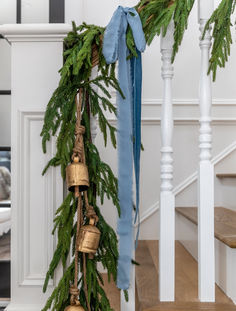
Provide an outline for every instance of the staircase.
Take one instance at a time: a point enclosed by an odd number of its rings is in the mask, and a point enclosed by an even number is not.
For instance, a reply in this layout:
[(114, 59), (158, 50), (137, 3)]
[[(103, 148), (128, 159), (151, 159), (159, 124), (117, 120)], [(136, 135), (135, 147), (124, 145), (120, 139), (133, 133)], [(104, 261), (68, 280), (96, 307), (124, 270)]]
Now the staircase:
[[(150, 240), (140, 240), (136, 252), (136, 260), (140, 265), (136, 267), (136, 311), (196, 311), (200, 310), (217, 311), (227, 311), (236, 310), (235, 302), (236, 290), (236, 210), (223, 207), (215, 207), (215, 241), (216, 263), (216, 284), (215, 288), (216, 298), (216, 303), (207, 303), (199, 302), (198, 297), (198, 278), (197, 251), (197, 240), (198, 212), (197, 207), (177, 207), (176, 210), (177, 237), (179, 240), (175, 242), (175, 250), (176, 254), (175, 263), (175, 303), (160, 302), (158, 295), (159, 291), (158, 284), (159, 286), (159, 265), (158, 261), (159, 257), (159, 252), (158, 241)], [(105, 279), (105, 286), (114, 311), (120, 311), (120, 294), (114, 284), (109, 285)], [(216, 174), (216, 177), (220, 180), (236, 178), (236, 174), (228, 173), (230, 174)]]
[(141, 265), (136, 267), (136, 276), (137, 300), (136, 311), (175, 311), (191, 311), (206, 310), (211, 311), (215, 310), (220, 311), (227, 311), (236, 310), (236, 307), (233, 303), (221, 290), (217, 285), (216, 287), (216, 303), (200, 303), (198, 300), (197, 263), (195, 260), (179, 241), (176, 241), (175, 249), (176, 253), (175, 271), (176, 277), (176, 291), (175, 302), (171, 303), (160, 302), (157, 295), (158, 291), (158, 241), (140, 241), (136, 254), (136, 259)]
[[(175, 247), (176, 253), (176, 261), (175, 265), (176, 273), (176, 291), (175, 302), (172, 303), (160, 302), (157, 294), (158, 292), (158, 241), (144, 240), (140, 240), (136, 253), (136, 260), (140, 265), (136, 267), (136, 311), (196, 311), (200, 310), (215, 311), (235, 311), (236, 307), (233, 303), (232, 300), (227, 297), (220, 288), (216, 285), (216, 303), (200, 303), (198, 299), (198, 283), (197, 262), (178, 240), (176, 243)], [(105, 288), (111, 303), (112, 308), (116, 311), (120, 311), (120, 292), (116, 288), (114, 283), (108, 283), (107, 279), (105, 274)]]

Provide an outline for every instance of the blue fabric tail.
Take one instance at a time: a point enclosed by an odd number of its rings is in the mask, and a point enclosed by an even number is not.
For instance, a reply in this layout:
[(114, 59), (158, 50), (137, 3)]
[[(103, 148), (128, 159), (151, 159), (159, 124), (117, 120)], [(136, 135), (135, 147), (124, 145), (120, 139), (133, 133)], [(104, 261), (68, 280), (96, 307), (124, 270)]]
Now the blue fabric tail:
[(140, 164), (141, 142), (141, 107), (142, 85), (142, 57), (140, 51), (136, 50), (138, 57), (131, 57), (131, 67), (133, 87), (133, 138), (134, 136), (133, 148), (134, 166), (135, 170), (136, 192), (136, 209), (134, 223), (136, 223), (138, 217), (138, 229), (137, 231), (135, 247), (137, 247), (139, 233), (140, 229), (139, 212), (140, 190)]
[[(119, 235), (119, 252), (118, 269), (117, 286), (121, 289), (129, 289), (130, 277), (131, 258), (134, 247), (133, 238), (133, 213), (132, 190), (133, 164), (133, 156), (135, 163), (136, 187), (136, 205), (139, 206), (139, 171), (140, 146), (141, 134), (140, 124), (141, 112), (141, 90), (137, 89), (141, 86), (142, 76), (141, 59), (140, 52), (144, 51), (146, 44), (139, 15), (134, 8), (124, 8), (119, 5), (105, 31), (103, 41), (103, 54), (107, 63), (114, 63), (118, 58), (118, 78), (120, 86), (125, 98), (122, 98), (120, 94), (117, 94), (118, 130), (117, 136), (118, 146), (118, 193), (121, 212), (121, 216), (118, 221), (117, 231)], [(135, 43), (139, 57), (131, 61), (127, 59), (129, 52), (126, 43), (126, 35), (128, 23), (132, 30)], [(132, 143), (134, 138), (135, 144)]]

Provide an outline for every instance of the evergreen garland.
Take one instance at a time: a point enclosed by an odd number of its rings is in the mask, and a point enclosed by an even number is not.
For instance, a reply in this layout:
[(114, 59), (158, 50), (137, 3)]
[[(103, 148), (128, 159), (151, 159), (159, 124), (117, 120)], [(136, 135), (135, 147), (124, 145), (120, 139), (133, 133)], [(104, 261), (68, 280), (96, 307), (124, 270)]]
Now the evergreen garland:
[[(195, 0), (141, 0), (136, 7), (136, 9), (139, 13), (143, 26), (143, 28), (148, 46), (151, 44), (155, 36), (159, 36), (162, 32), (163, 36), (165, 36), (169, 25), (172, 19), (174, 22), (174, 41), (172, 59), (173, 63), (178, 50), (180, 45), (182, 41), (184, 33), (187, 28), (188, 22), (188, 18), (193, 6)], [(129, 28), (127, 35), (127, 44), (132, 54), (136, 56), (136, 52), (131, 29)]]
[[(112, 310), (103, 288), (103, 280), (96, 267), (99, 261), (107, 271), (109, 280), (113, 278), (116, 282), (118, 253), (117, 240), (116, 234), (106, 222), (100, 212), (98, 204), (103, 204), (104, 197), (111, 199), (119, 214), (120, 212), (117, 190), (117, 180), (108, 164), (103, 162), (96, 147), (92, 142), (89, 117), (91, 113), (98, 116), (98, 121), (106, 146), (108, 133), (115, 148), (116, 147), (115, 128), (108, 123), (103, 111), (107, 109), (111, 112), (116, 113), (116, 109), (110, 100), (111, 96), (109, 92), (110, 86), (122, 94), (115, 76), (115, 65), (107, 65), (101, 52), (102, 47), (101, 38), (105, 28), (84, 24), (78, 27), (73, 24), (73, 31), (69, 33), (65, 40), (64, 66), (60, 71), (61, 77), (59, 85), (55, 91), (47, 107), (43, 128), (41, 133), (44, 153), (46, 150), (46, 144), (53, 136), (57, 135), (57, 150), (55, 156), (50, 160), (43, 173), (45, 174), (49, 167), (61, 165), (62, 176), (65, 180), (65, 169), (70, 162), (73, 150), (76, 115), (75, 97), (79, 88), (83, 88), (83, 105), (82, 122), (86, 129), (84, 138), (85, 146), (85, 155), (88, 165), (90, 184), (88, 191), (89, 204), (93, 206), (99, 218), (97, 226), (101, 233), (100, 244), (96, 255), (93, 260), (87, 259), (87, 280), (89, 300), (92, 310)], [(43, 291), (47, 291), (48, 281), (54, 277), (55, 270), (61, 261), (65, 272), (42, 310), (63, 310), (69, 303), (69, 288), (74, 279), (74, 267), (73, 263), (67, 267), (70, 252), (71, 242), (75, 253), (75, 239), (76, 227), (74, 220), (77, 205), (73, 194), (69, 193), (62, 204), (58, 209), (54, 221), (53, 235), (57, 231), (57, 246), (46, 276)], [(94, 46), (98, 49), (99, 60), (98, 75), (94, 80), (89, 80), (92, 68), (92, 53)], [(82, 277), (78, 285), (80, 289), (80, 302), (85, 309), (86, 303)], [(83, 261), (80, 253), (79, 265), (82, 272), (83, 266)], [(98, 92), (92, 87), (97, 86)], [(100, 202), (97, 201), (96, 197), (100, 197)]]
[(231, 16), (233, 13), (235, 8), (236, 2), (235, 0), (222, 0), (219, 5), (217, 9), (215, 10), (210, 18), (207, 23), (203, 35), (203, 39), (206, 32), (210, 27), (211, 24), (214, 24), (213, 32), (212, 37), (213, 35), (213, 47), (211, 53), (210, 64), (209, 69), (209, 73), (212, 72), (213, 74), (213, 82), (216, 78), (216, 72), (218, 67), (225, 67), (226, 62), (228, 61), (228, 57), (230, 54), (230, 46), (232, 43), (231, 27), (232, 25), (231, 20)]
[[(83, 104), (82, 123), (86, 129), (84, 139), (85, 155), (88, 165), (90, 184), (88, 191), (89, 204), (93, 206), (99, 218), (98, 227), (101, 232), (101, 237), (98, 250), (93, 260), (86, 258), (86, 280), (91, 311), (112, 311), (111, 306), (104, 290), (102, 277), (97, 269), (97, 264), (101, 263), (107, 271), (109, 281), (112, 277), (116, 281), (117, 274), (118, 244), (116, 233), (105, 221), (98, 206), (103, 204), (105, 195), (116, 208), (119, 216), (120, 212), (118, 197), (118, 182), (109, 165), (102, 161), (98, 151), (91, 139), (90, 114), (98, 116), (98, 123), (103, 136), (105, 146), (109, 135), (114, 148), (116, 148), (115, 128), (107, 120), (104, 114), (104, 109), (116, 114), (116, 109), (111, 101), (110, 88), (116, 89), (123, 96), (115, 75), (115, 64), (107, 65), (102, 54), (102, 37), (105, 29), (94, 25), (88, 25), (84, 23), (78, 27), (73, 23), (73, 29), (65, 39), (64, 65), (60, 71), (61, 79), (58, 87), (53, 94), (49, 102), (46, 110), (43, 128), (41, 132), (43, 151), (47, 151), (47, 143), (53, 135), (57, 137), (56, 145), (57, 149), (55, 155), (49, 162), (45, 168), (43, 174), (51, 167), (60, 166), (63, 179), (65, 179), (65, 169), (70, 162), (75, 138), (74, 134), (76, 119), (76, 111), (75, 98), (79, 89), (83, 88)], [(63, 266), (63, 276), (53, 291), (42, 311), (62, 311), (69, 303), (69, 289), (74, 279), (74, 262), (68, 264), (72, 244), (72, 255), (75, 251), (75, 243), (76, 225), (74, 221), (77, 203), (73, 195), (69, 193), (62, 204), (58, 209), (55, 216), (53, 234), (57, 234), (57, 246), (46, 276), (43, 291), (47, 290), (49, 280), (54, 278), (55, 271), (60, 261)], [(195, 0), (141, 0), (136, 7), (140, 15), (147, 43), (151, 44), (155, 36), (161, 34), (165, 35), (170, 21), (174, 20), (174, 41), (172, 58), (173, 62), (183, 38), (184, 32), (187, 27), (188, 18)], [(231, 23), (230, 19), (235, 6), (236, 0), (223, 0), (206, 25), (205, 31), (214, 23), (213, 37), (214, 41), (210, 63), (209, 72), (213, 71), (214, 80), (217, 66), (224, 67), (229, 55), (232, 40), (230, 30)], [(98, 75), (95, 79), (90, 80), (92, 68), (93, 47), (97, 48), (99, 61), (98, 68)], [(127, 36), (127, 45), (132, 55), (137, 56), (132, 31), (128, 27)], [(86, 301), (82, 276), (77, 284), (80, 289), (80, 302), (86, 310)], [(79, 267), (83, 272), (83, 260), (80, 253), (79, 258)], [(88, 222), (85, 216), (84, 223)], [(126, 291), (125, 298), (128, 299)]]

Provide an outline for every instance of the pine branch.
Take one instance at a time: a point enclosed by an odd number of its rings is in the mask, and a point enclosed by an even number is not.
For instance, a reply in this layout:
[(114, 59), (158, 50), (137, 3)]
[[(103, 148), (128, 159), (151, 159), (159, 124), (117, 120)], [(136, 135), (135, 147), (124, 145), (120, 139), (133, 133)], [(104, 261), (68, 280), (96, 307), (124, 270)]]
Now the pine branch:
[[(103, 280), (97, 269), (99, 261), (107, 271), (109, 279), (116, 280), (118, 253), (118, 244), (116, 233), (105, 221), (97, 205), (97, 198), (101, 198), (99, 203), (103, 204), (105, 196), (112, 201), (119, 214), (120, 210), (118, 199), (118, 182), (109, 165), (103, 162), (96, 147), (91, 141), (91, 134), (89, 114), (96, 115), (106, 144), (108, 132), (115, 148), (116, 145), (115, 129), (106, 119), (104, 111), (108, 110), (116, 115), (116, 109), (111, 101), (110, 89), (113, 88), (123, 96), (116, 78), (114, 65), (107, 65), (101, 51), (102, 47), (101, 36), (104, 29), (96, 26), (83, 24), (79, 28), (73, 23), (73, 31), (69, 33), (65, 41), (66, 50), (64, 54), (65, 64), (60, 71), (61, 77), (59, 85), (48, 104), (45, 115), (44, 124), (41, 134), (42, 138), (43, 151), (47, 152), (47, 142), (56, 135), (56, 154), (49, 162), (42, 173), (45, 173), (50, 167), (61, 166), (61, 174), (65, 179), (65, 169), (70, 162), (73, 150), (76, 115), (75, 97), (79, 88), (83, 88), (82, 124), (86, 127), (84, 138), (86, 161), (88, 165), (90, 184), (88, 191), (88, 202), (94, 207), (99, 218), (98, 227), (101, 232), (100, 244), (94, 260), (87, 260), (87, 285), (89, 289), (89, 295), (91, 310), (102, 311), (112, 311), (109, 301), (103, 288)], [(75, 245), (76, 225), (74, 219), (77, 205), (73, 195), (69, 193), (62, 204), (58, 209), (55, 216), (53, 234), (57, 234), (57, 246), (48, 270), (43, 289), (45, 293), (48, 286), (49, 280), (54, 278), (55, 272), (60, 261), (64, 268), (64, 274), (44, 307), (43, 311), (51, 310), (60, 311), (69, 303), (69, 286), (74, 280), (74, 272), (73, 263), (67, 268), (68, 257), (72, 246), (72, 255), (75, 251)], [(98, 75), (94, 80), (89, 80), (92, 67), (91, 57), (94, 44), (98, 46), (99, 58)], [(83, 279), (79, 279), (80, 299), (82, 305), (86, 310), (86, 301), (85, 297)], [(79, 265), (82, 269), (83, 262), (81, 253), (79, 253)], [(87, 110), (86, 101), (88, 95), (90, 106), (90, 111)], [(83, 221), (86, 225), (88, 220), (84, 217)], [(85, 206), (83, 201), (83, 210), (85, 213)], [(98, 90), (93, 87), (96, 86)]]
[(231, 27), (232, 25), (231, 20), (231, 16), (233, 13), (235, 8), (236, 2), (235, 0), (222, 0), (217, 9), (213, 13), (206, 25), (203, 34), (203, 38), (204, 38), (207, 30), (209, 30), (211, 25), (214, 25), (212, 37), (213, 37), (213, 45), (212, 49), (211, 54), (209, 69), (208, 73), (213, 72), (213, 82), (216, 78), (216, 72), (218, 67), (223, 68), (228, 60), (228, 58), (230, 55), (230, 47), (232, 43)]
[[(189, 15), (192, 9), (195, 0), (142, 0), (135, 8), (139, 13), (143, 26), (144, 33), (146, 38), (147, 44), (150, 45), (155, 37), (155, 36), (166, 35), (167, 29), (172, 19), (173, 19), (174, 23), (174, 41), (172, 58), (172, 62), (174, 62), (175, 57), (182, 42), (185, 30), (187, 29)], [(127, 32), (127, 45), (132, 55), (137, 56), (133, 36), (130, 27)]]

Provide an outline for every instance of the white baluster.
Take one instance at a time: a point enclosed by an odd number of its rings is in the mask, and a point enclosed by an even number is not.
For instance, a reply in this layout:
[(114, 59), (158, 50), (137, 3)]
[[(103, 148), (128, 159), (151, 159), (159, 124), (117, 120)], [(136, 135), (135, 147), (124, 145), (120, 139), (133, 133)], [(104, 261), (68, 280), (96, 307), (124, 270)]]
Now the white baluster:
[[(200, 37), (201, 61), (201, 67), (199, 91), (200, 117), (200, 133), (199, 138), (200, 158), (198, 178), (198, 263), (198, 278), (199, 290), (198, 294), (200, 301), (207, 301), (211, 302), (215, 300), (215, 267), (214, 244), (214, 169), (211, 161), (212, 134), (211, 125), (211, 107), (212, 103), (211, 84), (211, 76), (207, 74), (209, 65), (209, 52), (211, 45), (211, 40), (210, 29), (206, 34), (204, 38)], [(201, 35), (209, 17), (210, 17), (213, 11), (214, 0), (199, 0), (199, 21)]]
[(174, 198), (172, 181), (173, 177), (173, 161), (172, 154), (173, 150), (172, 145), (173, 130), (172, 93), (172, 89), (173, 67), (171, 63), (171, 59), (173, 42), (173, 34), (174, 26), (172, 21), (168, 28), (166, 36), (161, 38), (161, 49), (163, 65), (162, 66), (162, 76), (164, 83), (164, 95), (162, 108), (161, 131), (162, 144), (161, 153), (161, 183), (160, 206), (160, 230), (159, 253), (159, 277), (160, 299), (162, 301), (174, 301), (175, 285), (175, 236), (175, 198)]

